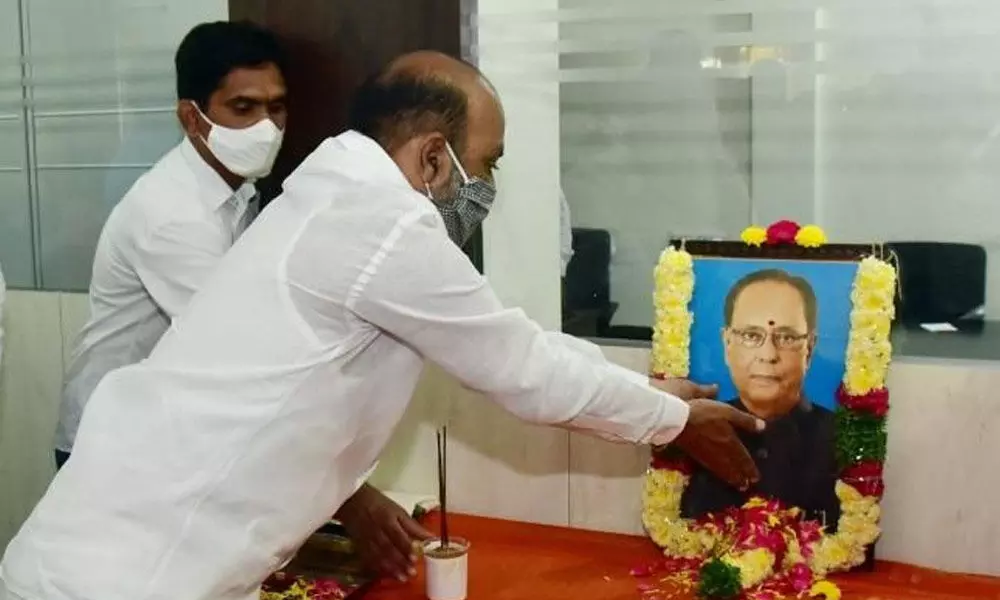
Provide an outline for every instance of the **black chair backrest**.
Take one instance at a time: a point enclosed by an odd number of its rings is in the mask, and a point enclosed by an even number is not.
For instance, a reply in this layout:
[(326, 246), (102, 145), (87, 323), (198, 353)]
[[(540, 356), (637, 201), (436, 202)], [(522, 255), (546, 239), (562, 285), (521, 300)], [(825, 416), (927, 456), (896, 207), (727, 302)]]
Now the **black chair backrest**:
[(567, 268), (564, 304), (566, 308), (571, 310), (594, 309), (605, 309), (610, 303), (610, 279), (611, 239), (609, 231), (596, 229), (573, 228), (573, 246), (574, 254)]
[(899, 320), (907, 325), (964, 321), (980, 321), (984, 318), (976, 311), (985, 305), (987, 261), (986, 251), (982, 246), (970, 244), (934, 242), (893, 242), (888, 245), (898, 256), (900, 292), (897, 302), (897, 315)]

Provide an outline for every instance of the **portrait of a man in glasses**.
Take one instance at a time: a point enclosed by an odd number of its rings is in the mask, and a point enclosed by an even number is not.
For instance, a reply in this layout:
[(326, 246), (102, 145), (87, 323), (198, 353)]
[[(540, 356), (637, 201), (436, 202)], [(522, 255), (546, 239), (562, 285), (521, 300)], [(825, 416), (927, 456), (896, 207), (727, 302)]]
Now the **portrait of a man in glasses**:
[(687, 517), (697, 517), (743, 503), (751, 496), (764, 495), (804, 509), (807, 517), (825, 523), (829, 531), (835, 530), (839, 516), (839, 503), (835, 493), (837, 474), (834, 439), (835, 423), (833, 412), (809, 401), (803, 391), (803, 384), (811, 363), (817, 338), (818, 301), (812, 286), (807, 280), (777, 269), (766, 269), (746, 275), (731, 287), (725, 299), (721, 337), (726, 365), (739, 397), (728, 399), (739, 408), (767, 421), (767, 430), (761, 434), (740, 434), (761, 472), (761, 481), (747, 491), (736, 490), (703, 470), (695, 473), (683, 498), (682, 513)]

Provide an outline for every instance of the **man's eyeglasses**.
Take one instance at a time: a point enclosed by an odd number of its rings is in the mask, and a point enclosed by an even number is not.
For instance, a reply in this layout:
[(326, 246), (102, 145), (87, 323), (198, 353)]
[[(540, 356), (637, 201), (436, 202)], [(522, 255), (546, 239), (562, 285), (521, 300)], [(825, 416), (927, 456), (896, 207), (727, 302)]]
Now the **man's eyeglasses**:
[(751, 349), (761, 348), (770, 338), (777, 349), (782, 350), (802, 350), (810, 337), (810, 333), (802, 334), (792, 331), (779, 330), (771, 332), (761, 329), (752, 328), (742, 329), (729, 328), (729, 332), (733, 335), (738, 343), (744, 347)]

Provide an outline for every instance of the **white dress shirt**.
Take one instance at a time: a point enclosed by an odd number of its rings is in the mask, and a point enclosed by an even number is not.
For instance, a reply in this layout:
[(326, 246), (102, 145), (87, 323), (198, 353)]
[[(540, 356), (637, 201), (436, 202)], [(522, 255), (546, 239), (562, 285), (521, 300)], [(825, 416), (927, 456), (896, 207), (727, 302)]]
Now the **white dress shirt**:
[(689, 409), (683, 401), (649, 387), (647, 378), (607, 363), (595, 345), (543, 330), (519, 309), (504, 309), (486, 281), (448, 236), (443, 220), (431, 202), (413, 190), (389, 156), (369, 138), (350, 132), (324, 142), (285, 183), (284, 190), (236, 244), (146, 360), (107, 375), (95, 392), (83, 420), (72, 456), (9, 548), (0, 569), (0, 585), (27, 600), (252, 600), (262, 580), (278, 567), (354, 492), (378, 457), (412, 397), (425, 359), (437, 363), (467, 386), (480, 391), (523, 420), (597, 432), (620, 441), (667, 443), (684, 427)]
[(104, 227), (96, 250), (89, 296), (91, 317), (75, 341), (70, 367), (66, 377), (55, 447), (70, 453), (83, 410), (97, 384), (108, 372), (144, 359), (194, 293), (245, 228), (254, 211), (249, 206), (257, 190), (249, 183), (234, 191), (201, 157), (186, 138), (135, 183), (110, 215)]

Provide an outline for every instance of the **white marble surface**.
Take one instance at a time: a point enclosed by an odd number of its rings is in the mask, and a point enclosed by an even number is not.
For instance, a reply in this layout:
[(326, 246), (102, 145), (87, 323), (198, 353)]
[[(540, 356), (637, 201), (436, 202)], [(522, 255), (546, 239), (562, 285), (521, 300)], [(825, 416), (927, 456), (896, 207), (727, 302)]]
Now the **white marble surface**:
[[(429, 368), (373, 479), (382, 488), (413, 494), (436, 495), (435, 432), (440, 423), (450, 424), (449, 493), (453, 509), (481, 515), (623, 533), (641, 534), (638, 512), (642, 476), (649, 450), (607, 443), (581, 435), (523, 424), (438, 370)], [(890, 380), (893, 407), (889, 422), (888, 490), (884, 503), (884, 535), (877, 549), (882, 558), (952, 571), (1000, 575), (1000, 512), (993, 508), (1000, 493), (1000, 397), (1000, 368), (993, 364), (929, 364), (901, 362), (894, 365)], [(6, 544), (51, 478), (51, 441), (67, 347), (86, 318), (85, 296), (12, 291), (5, 316), (9, 335), (0, 395), (0, 549)], [(604, 350), (611, 360), (639, 372), (646, 371), (648, 348), (609, 347)]]

